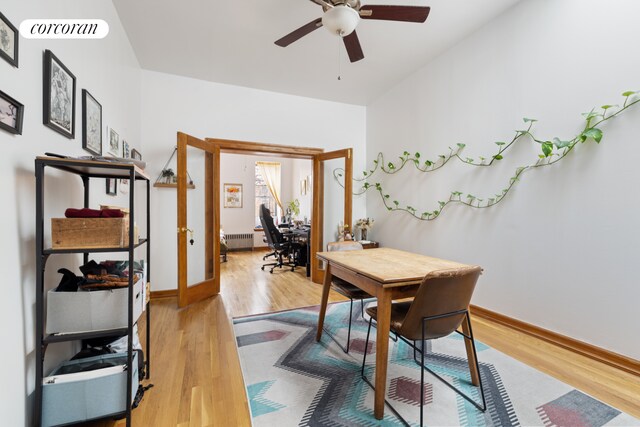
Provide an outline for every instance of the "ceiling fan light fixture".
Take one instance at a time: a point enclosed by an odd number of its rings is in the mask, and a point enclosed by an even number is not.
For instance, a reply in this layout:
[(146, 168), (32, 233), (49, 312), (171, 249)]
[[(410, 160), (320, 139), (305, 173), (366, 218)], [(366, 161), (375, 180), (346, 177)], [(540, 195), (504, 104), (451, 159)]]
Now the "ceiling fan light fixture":
[(357, 11), (346, 5), (338, 5), (326, 11), (322, 18), (322, 24), (330, 33), (344, 37), (352, 33), (358, 24), (360, 19), (359, 13)]

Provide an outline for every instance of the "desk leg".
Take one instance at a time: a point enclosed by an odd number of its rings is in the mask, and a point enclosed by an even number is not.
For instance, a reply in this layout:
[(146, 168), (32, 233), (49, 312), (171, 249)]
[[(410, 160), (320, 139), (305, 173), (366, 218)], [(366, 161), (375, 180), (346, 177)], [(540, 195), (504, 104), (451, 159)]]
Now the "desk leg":
[(322, 336), (324, 320), (327, 307), (328, 298), (331, 285), (331, 281), (332, 277), (331, 272), (331, 266), (330, 262), (327, 262), (324, 279), (323, 286), (323, 290), (320, 309), (319, 313), (317, 334), (316, 337), (316, 341), (320, 341)]
[[(464, 339), (468, 362), (471, 377), (471, 381), (474, 386), (479, 386), (479, 373), (476, 369), (476, 361), (474, 355), (472, 344), (470, 340)], [(469, 336), (470, 332), (466, 321), (462, 321), (462, 330), (465, 335)]]
[(380, 293), (377, 297), (377, 304), (378, 308), (377, 317), (376, 359), (375, 378), (374, 414), (376, 419), (382, 419), (384, 415), (386, 384), (387, 375), (388, 353), (390, 324), (391, 310), (391, 303), (390, 292), (381, 288)]

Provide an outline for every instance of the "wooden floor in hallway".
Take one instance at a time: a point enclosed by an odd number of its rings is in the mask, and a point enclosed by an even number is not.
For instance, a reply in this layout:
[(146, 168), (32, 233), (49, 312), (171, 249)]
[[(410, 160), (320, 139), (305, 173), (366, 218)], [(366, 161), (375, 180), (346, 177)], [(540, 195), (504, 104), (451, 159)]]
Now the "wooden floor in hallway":
[[(154, 299), (151, 303), (151, 382), (155, 386), (147, 391), (140, 406), (133, 411), (133, 426), (223, 426), (250, 426), (250, 415), (231, 322), (234, 317), (291, 309), (320, 304), (321, 286), (313, 283), (306, 277), (303, 267), (291, 272), (287, 269), (276, 270), (273, 274), (261, 270), (263, 252), (233, 252), (228, 255), (228, 262), (221, 264), (221, 295), (179, 310), (175, 298)], [(640, 378), (487, 320), (473, 318), (475, 338), (537, 369), (555, 377), (611, 405), (640, 418)], [(124, 420), (90, 423), (91, 426), (125, 426)], [(332, 292), (329, 301), (343, 301), (344, 297)]]

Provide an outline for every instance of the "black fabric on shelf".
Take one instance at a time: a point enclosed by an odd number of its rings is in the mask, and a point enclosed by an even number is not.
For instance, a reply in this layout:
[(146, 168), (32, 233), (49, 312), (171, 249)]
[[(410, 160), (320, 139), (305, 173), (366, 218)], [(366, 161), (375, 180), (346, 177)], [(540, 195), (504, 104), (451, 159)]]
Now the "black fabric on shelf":
[(80, 283), (83, 279), (77, 276), (72, 272), (65, 268), (58, 269), (58, 273), (62, 274), (63, 276), (58, 286), (55, 291), (58, 292), (77, 292)]
[(104, 267), (97, 263), (93, 260), (90, 260), (90, 261), (82, 266), (78, 267), (84, 276), (88, 276), (86, 275), (91, 274), (100, 275), (105, 274), (106, 270)]

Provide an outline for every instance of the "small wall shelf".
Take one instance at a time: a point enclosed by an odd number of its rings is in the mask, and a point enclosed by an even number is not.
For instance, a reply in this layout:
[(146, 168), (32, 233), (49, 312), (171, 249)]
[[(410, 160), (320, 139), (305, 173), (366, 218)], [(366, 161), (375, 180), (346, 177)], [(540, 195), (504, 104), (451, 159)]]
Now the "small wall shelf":
[[(161, 183), (156, 182), (153, 186), (155, 187), (162, 188), (177, 188), (177, 184)], [(195, 185), (193, 184), (187, 184), (187, 189), (195, 189)]]
[[(177, 188), (177, 183), (173, 182), (174, 183), (166, 182), (167, 181), (172, 181), (175, 177), (174, 173), (172, 168), (169, 168), (170, 165), (177, 152), (177, 145), (173, 151), (169, 159), (163, 168), (160, 174), (156, 180), (153, 186), (159, 188)], [(187, 189), (195, 189), (195, 186), (191, 177), (187, 170), (187, 174), (188, 180)], [(164, 176), (164, 171), (169, 171), (171, 175), (170, 177)]]

